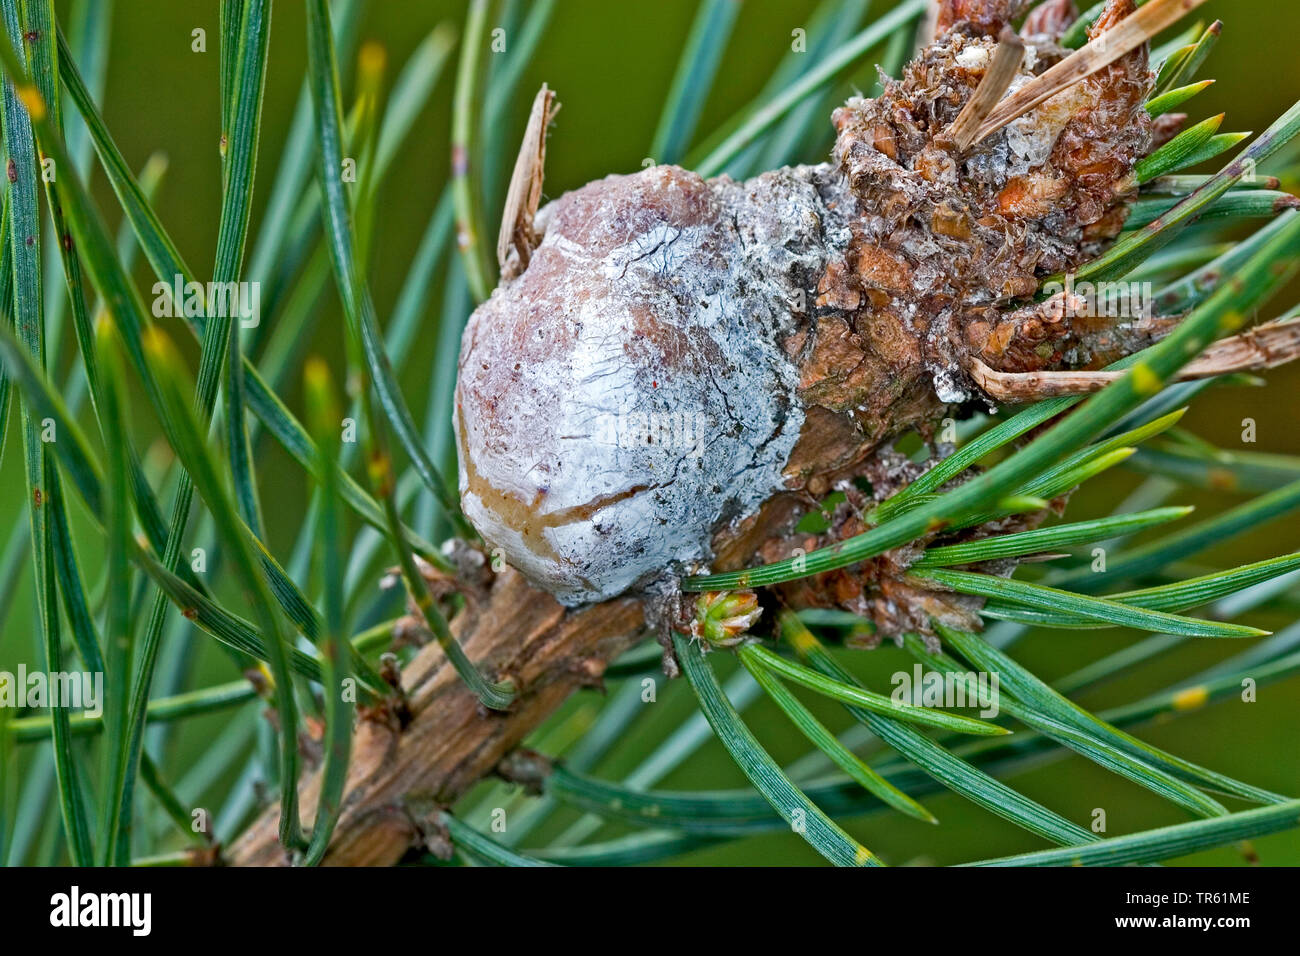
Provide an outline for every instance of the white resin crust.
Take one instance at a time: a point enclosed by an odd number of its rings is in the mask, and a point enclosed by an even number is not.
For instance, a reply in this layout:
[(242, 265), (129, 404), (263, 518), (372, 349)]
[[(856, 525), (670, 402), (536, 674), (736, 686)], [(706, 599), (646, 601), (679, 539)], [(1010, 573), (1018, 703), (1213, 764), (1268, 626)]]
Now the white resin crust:
[(795, 366), (777, 345), (793, 326), (789, 297), (797, 274), (815, 274), (824, 240), (815, 186), (789, 169), (741, 184), (725, 179), (708, 182), (676, 167), (655, 167), (636, 175), (608, 177), (562, 197), (546, 211), (547, 232), (523, 276), (496, 291), (471, 318), (463, 339), (456, 417), (462, 502), (467, 516), (488, 543), (528, 577), (569, 605), (608, 599), (669, 570), (708, 558), (711, 535), (722, 523), (748, 515), (783, 485), (783, 471), (803, 425)]

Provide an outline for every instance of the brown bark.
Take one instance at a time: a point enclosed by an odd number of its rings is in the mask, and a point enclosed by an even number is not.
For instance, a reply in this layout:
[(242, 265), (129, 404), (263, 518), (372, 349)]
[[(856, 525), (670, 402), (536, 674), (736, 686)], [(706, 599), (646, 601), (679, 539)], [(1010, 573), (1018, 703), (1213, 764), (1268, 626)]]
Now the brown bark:
[[(915, 427), (924, 434), (948, 405), (966, 400), (965, 359), (982, 354), (1011, 374), (1053, 367), (1075, 344), (1070, 326), (1028, 309), (1006, 315), (1005, 307), (1036, 293), (1043, 272), (1066, 271), (1093, 256), (1092, 244), (1117, 233), (1133, 192), (1132, 167), (1150, 149), (1151, 123), (1143, 107), (1151, 84), (1143, 42), (1154, 29), (1205, 0), (1153, 0), (1136, 15), (1129, 0), (1112, 0), (1093, 34), (1110, 29), (1107, 46), (1096, 42), (1031, 79), (984, 117), (977, 142), (1066, 86), (1079, 84), (1079, 93), (1048, 118), (1056, 124), (1053, 156), (1028, 179), (990, 165), (981, 177), (960, 179), (953, 157), (933, 139), (977, 88), (976, 73), (959, 60), (967, 39), (939, 40), (878, 101), (855, 98), (835, 113), (837, 164), (768, 173), (748, 182), (710, 181), (668, 165), (594, 183), (556, 202), (546, 230), (599, 263), (616, 250), (626, 259), (616, 290), (607, 274), (542, 243), (528, 270), (473, 316), (465, 347), (488, 350), (461, 367), (458, 397), (469, 395), (489, 425), (476, 441), (499, 445), (498, 467), (510, 472), (521, 448), (548, 442), (574, 456), (563, 422), (530, 414), (583, 388), (591, 369), (576, 359), (526, 393), (518, 374), (574, 349), (582, 324), (555, 320), (571, 313), (575, 296), (596, 302), (612, 336), (626, 332), (628, 301), (639, 324), (626, 350), (656, 391), (672, 383), (691, 409), (720, 388), (713, 375), (732, 355), (690, 350), (700, 337), (693, 300), (728, 288), (729, 308), (746, 310), (726, 344), (766, 355), (749, 334), (785, 335), (791, 304), (813, 289), (815, 309), (800, 309), (796, 332), (781, 342), (799, 372), (797, 400), (807, 412), (794, 450), (780, 456), (792, 494), (779, 494), (713, 542), (713, 568), (739, 568), (792, 525), (809, 499), (822, 496), (840, 479), (871, 475), (869, 456), (888, 438)], [(511, 678), (520, 695), (508, 714), (486, 713), (433, 644), (423, 649), (401, 675), (413, 717), (402, 731), (368, 719), (356, 731), (343, 811), (326, 864), (389, 865), (422, 840), (429, 808), (450, 806), (549, 716), (575, 689), (597, 681), (610, 661), (634, 642), (644, 622), (641, 603), (624, 597), (571, 612), (509, 570), (498, 577), (483, 604), (453, 623), (467, 653), (492, 679)], [(618, 541), (563, 560), (588, 562), (576, 581), (540, 530), (587, 521), (595, 511), (641, 495), (649, 485), (560, 506), (545, 487), (522, 503), (494, 488), (464, 449), (475, 445), (461, 417), (457, 434), (480, 521), (493, 521), (532, 542), (511, 557), (558, 593), (613, 594), (585, 577), (645, 552), (642, 540)], [(893, 556), (882, 556), (866, 576), (821, 575), (805, 604), (869, 611), (868, 596), (891, 609), (875, 618), (883, 633), (918, 629), (944, 610), (899, 582)], [(533, 191), (506, 218), (519, 254), (530, 252), (549, 92), (544, 87), (516, 179)], [(277, 837), (277, 809), (271, 807), (229, 850), (236, 866), (288, 863)], [(937, 25), (966, 19), (995, 36), (1024, 0), (944, 0)], [(695, 284), (680, 285), (688, 270), (666, 265), (627, 271), (645, 252), (627, 247), (667, 226), (676, 234), (674, 257), (694, 255)], [(757, 416), (754, 435), (732, 438), (772, 451), (785, 429), (785, 415)], [(679, 488), (680, 534), (703, 510)], [(304, 818), (314, 813), (320, 778), (302, 784)], [(894, 475), (883, 457), (871, 487), (884, 496)], [(784, 387), (772, 374), (752, 394)], [(512, 404), (530, 411), (517, 419), (506, 413)]]
[[(468, 655), (492, 678), (513, 680), (519, 695), (507, 714), (486, 711), (458, 677), (436, 644), (425, 645), (402, 673), (413, 717), (400, 732), (382, 720), (364, 719), (357, 726), (342, 813), (324, 864), (344, 866), (391, 865), (423, 838), (420, 807), (449, 806), (494, 767), (575, 690), (598, 682), (608, 663), (636, 642), (644, 624), (641, 603), (629, 597), (570, 612), (509, 569), (497, 576), (484, 606), (475, 613), (462, 613), (452, 624)], [(286, 865), (290, 862), (277, 837), (278, 806), (271, 806), (230, 848), (225, 861), (233, 865)], [(301, 790), (304, 819), (311, 821), (320, 789), (318, 772), (304, 779)]]

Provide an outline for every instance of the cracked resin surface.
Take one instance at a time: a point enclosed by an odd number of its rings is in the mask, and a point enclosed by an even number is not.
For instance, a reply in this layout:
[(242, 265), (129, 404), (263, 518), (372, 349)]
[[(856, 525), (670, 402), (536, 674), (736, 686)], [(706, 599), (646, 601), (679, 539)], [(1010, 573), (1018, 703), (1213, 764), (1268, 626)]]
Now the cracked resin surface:
[[(473, 315), (464, 335), (456, 410), (462, 500), (467, 516), (488, 542), (529, 577), (568, 604), (606, 599), (668, 570), (671, 564), (704, 559), (713, 527), (749, 513), (784, 485), (782, 473), (804, 422), (795, 394), (799, 373), (777, 344), (791, 329), (790, 289), (820, 264), (816, 189), (808, 182), (709, 182), (676, 167), (655, 167), (633, 176), (612, 176), (567, 194), (545, 211), (545, 236), (523, 276), (501, 288)], [(808, 254), (799, 249), (800, 222), (807, 233)]]
[[(998, 33), (1021, 0), (945, 0), (936, 37), (876, 99), (853, 98), (832, 116), (837, 135), (832, 164), (776, 170), (741, 183), (665, 166), (597, 181), (562, 197), (537, 217), (542, 240), (521, 276), (508, 280), (473, 314), (463, 339), (456, 416), (464, 512), (486, 540), (536, 583), (569, 604), (605, 599), (705, 559), (721, 571), (746, 565), (757, 552), (824, 544), (788, 534), (816, 497), (874, 471), (883, 444), (912, 428), (926, 439), (950, 407), (981, 395), (973, 367), (1016, 373), (1104, 364), (1160, 336), (1168, 323), (1089, 317), (1062, 294), (1034, 302), (1043, 275), (1070, 269), (1105, 247), (1121, 229), (1136, 190), (1132, 167), (1153, 144), (1153, 126), (1142, 105), (1153, 83), (1142, 46), (1049, 99), (963, 154), (946, 134), (988, 72)], [(1066, 55), (1057, 42), (1073, 14), (1068, 1), (1053, 0), (1035, 9), (1024, 25), (1027, 50), (1011, 88), (1023, 86)], [(856, 580), (824, 583), (826, 602), (859, 608), (876, 584)], [(1090, 35), (1111, 30), (1135, 9), (1133, 0), (1110, 0)]]

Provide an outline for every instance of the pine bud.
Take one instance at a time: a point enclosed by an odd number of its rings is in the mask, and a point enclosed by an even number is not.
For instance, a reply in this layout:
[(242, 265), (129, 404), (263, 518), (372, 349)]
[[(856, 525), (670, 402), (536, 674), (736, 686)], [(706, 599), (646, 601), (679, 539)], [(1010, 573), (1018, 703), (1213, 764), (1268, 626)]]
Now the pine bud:
[(696, 603), (696, 615), (691, 627), (692, 635), (714, 648), (730, 648), (745, 642), (750, 628), (761, 618), (762, 610), (759, 606), (756, 594), (752, 591), (732, 592), (706, 592), (700, 595)]

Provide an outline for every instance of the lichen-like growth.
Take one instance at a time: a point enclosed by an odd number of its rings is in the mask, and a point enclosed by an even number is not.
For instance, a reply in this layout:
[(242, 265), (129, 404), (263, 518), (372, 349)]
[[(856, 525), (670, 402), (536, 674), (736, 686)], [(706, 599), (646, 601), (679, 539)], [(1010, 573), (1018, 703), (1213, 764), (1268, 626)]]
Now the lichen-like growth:
[[(688, 564), (774, 538), (793, 513), (788, 493), (824, 494), (834, 483), (862, 474), (882, 442), (913, 426), (927, 429), (946, 407), (977, 394), (966, 370), (973, 355), (995, 368), (1021, 371), (1087, 363), (1099, 332), (1093, 323), (1068, 321), (1065, 295), (1034, 305), (1041, 275), (1074, 267), (1120, 230), (1135, 190), (1132, 169), (1152, 144), (1151, 123), (1142, 106), (1152, 86), (1144, 47), (1076, 84), (964, 154), (944, 135), (986, 76), (1001, 27), (1017, 4), (980, 4), (977, 18), (958, 2), (940, 10), (940, 35), (874, 100), (853, 99), (837, 112), (834, 164), (773, 171), (741, 184), (666, 166), (595, 182), (560, 199), (537, 220), (544, 237), (521, 277), (505, 282), (471, 319), (464, 338), (456, 417), (464, 509), (484, 538), (536, 582), (570, 604), (603, 599)], [(1026, 23), (1029, 44), (1012, 87), (1022, 84), (1065, 56), (1055, 41), (1069, 20), (1047, 10)], [(1114, 0), (1092, 31), (1100, 35), (1133, 10), (1131, 0)]]
[(466, 514), (491, 545), (502, 547), (511, 563), (569, 604), (611, 597), (676, 563), (703, 558), (711, 529), (721, 520), (746, 515), (782, 486), (782, 473), (803, 423), (795, 369), (776, 344), (793, 329), (784, 274), (813, 266), (784, 244), (793, 234), (774, 205), (815, 234), (815, 191), (782, 201), (760, 190), (744, 195), (730, 182), (709, 183), (679, 168), (664, 166), (633, 176), (610, 177), (564, 196), (547, 211), (545, 236), (521, 278), (500, 288), (473, 316), (465, 334), (457, 398), (462, 497)]

